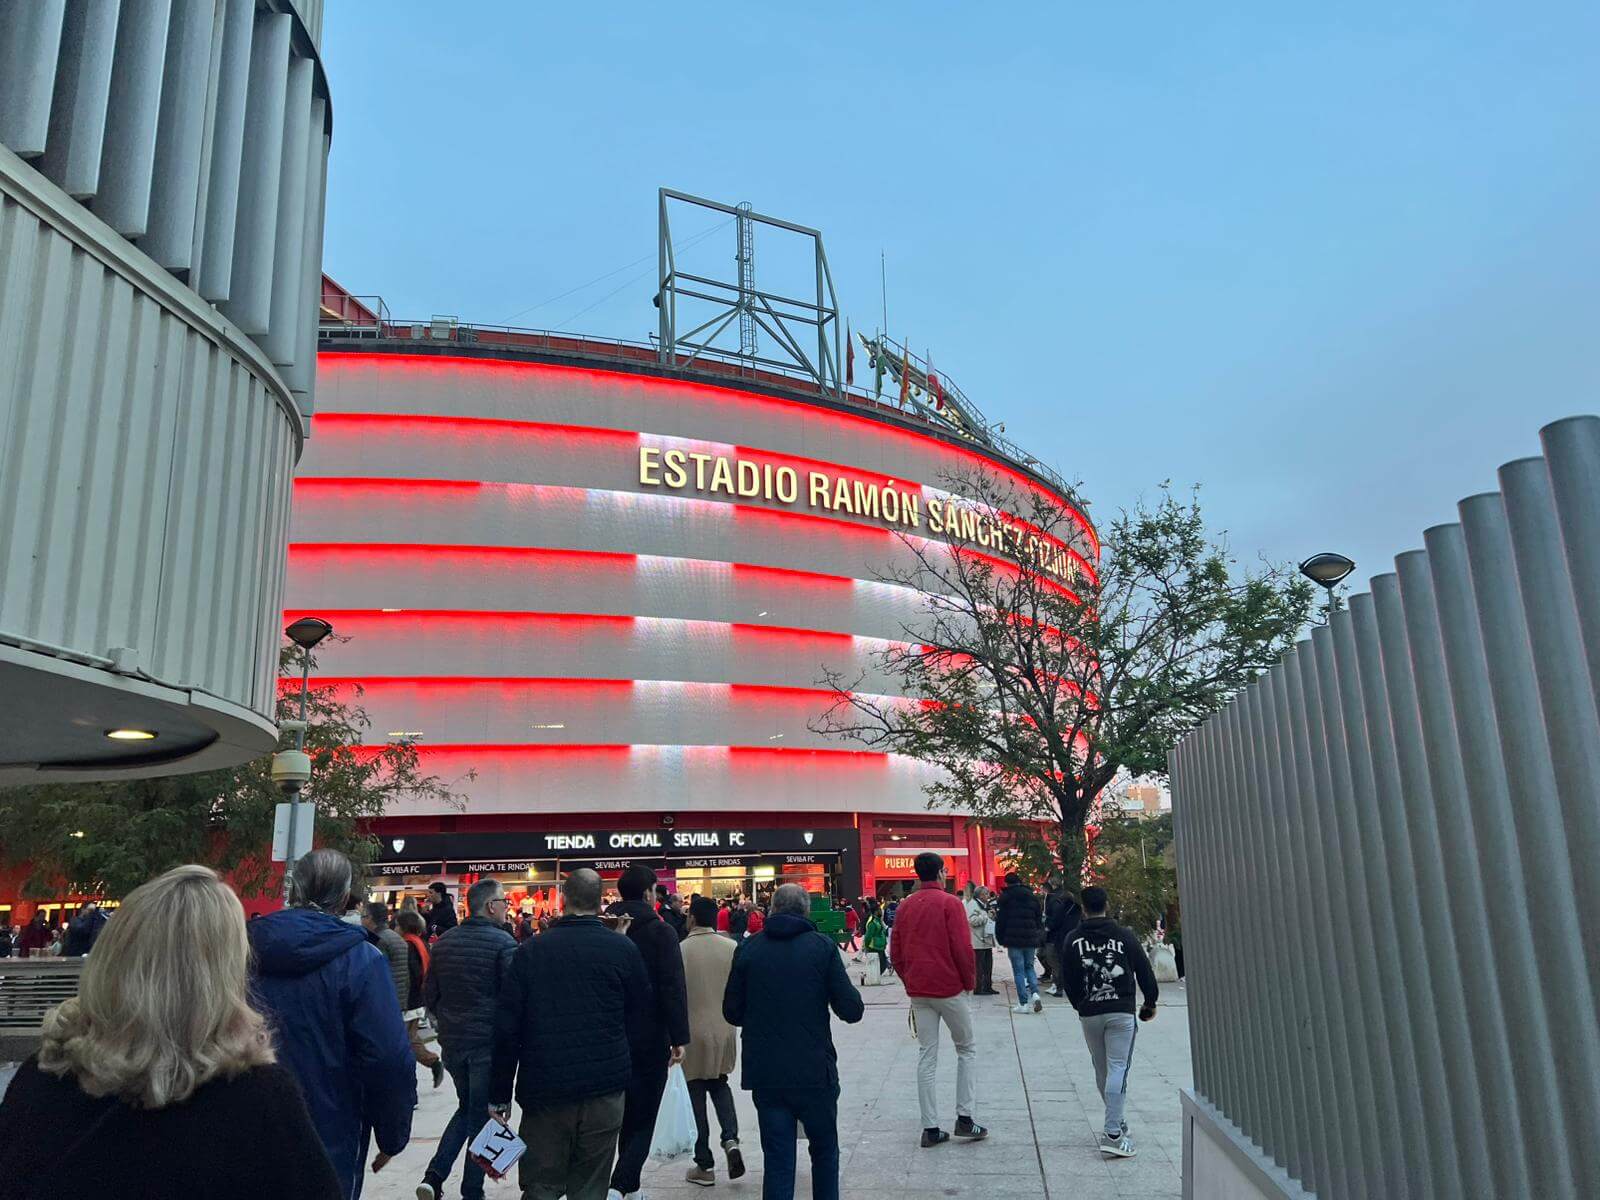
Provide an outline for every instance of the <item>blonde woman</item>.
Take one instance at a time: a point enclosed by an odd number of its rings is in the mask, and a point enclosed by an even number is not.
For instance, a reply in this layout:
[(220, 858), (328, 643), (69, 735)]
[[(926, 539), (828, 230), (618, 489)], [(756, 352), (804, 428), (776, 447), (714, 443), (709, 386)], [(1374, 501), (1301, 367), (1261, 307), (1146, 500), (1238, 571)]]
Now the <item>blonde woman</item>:
[(46, 1019), (40, 1051), (21, 1066), (0, 1104), (0, 1199), (57, 1200), (96, 1197), (143, 1200), (181, 1196), (339, 1198), (339, 1187), (292, 1076), (277, 1064), (265, 1021), (248, 1000), (248, 947), (243, 909), (237, 897), (206, 867), (184, 865), (131, 892), (85, 961), (78, 996), (59, 1005)]

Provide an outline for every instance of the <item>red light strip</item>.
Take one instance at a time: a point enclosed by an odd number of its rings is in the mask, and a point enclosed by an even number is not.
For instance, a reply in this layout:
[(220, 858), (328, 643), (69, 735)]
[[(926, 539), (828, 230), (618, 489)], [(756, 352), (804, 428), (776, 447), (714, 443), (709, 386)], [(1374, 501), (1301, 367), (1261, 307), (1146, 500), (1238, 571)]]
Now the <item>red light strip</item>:
[[(832, 516), (701, 498), (574, 486), (463, 480), (415, 479), (400, 477), (297, 476), (293, 482), (297, 491), (303, 488), (360, 491), (366, 488), (391, 489), (413, 486), (419, 489), (452, 488), (543, 493), (571, 493), (587, 497), (596, 493), (660, 503), (697, 506), (706, 511), (732, 511), (736, 518), (774, 519), (823, 523), (830, 527), (877, 539), (891, 539), (897, 535), (891, 530)], [(924, 538), (932, 544), (946, 546), (1017, 571), (1017, 564), (955, 542), (934, 538)], [(1093, 579), (1094, 569), (1074, 550), (1061, 544), (1067, 552)], [(1041, 582), (1081, 601), (1071, 590), (1040, 575)]]
[[(449, 368), (467, 371), (478, 370), (497, 373), (563, 373), (615, 387), (619, 380), (632, 387), (658, 387), (664, 390), (686, 390), (698, 395), (708, 390), (735, 397), (744, 402), (779, 407), (790, 413), (797, 406), (805, 407), (807, 420), (832, 419), (853, 425), (866, 425), (879, 437), (887, 435), (912, 439), (920, 445), (979, 464), (982, 468), (1005, 475), (1066, 510), (1085, 535), (1098, 559), (1101, 549), (1096, 531), (1085, 515), (1064, 498), (1017, 469), (971, 449), (867, 416), (739, 390), (723, 383), (669, 379), (560, 364), (536, 363), (442, 355), (402, 355), (365, 352), (319, 353), (319, 370), (337, 369), (355, 361), (394, 367), (402, 362), (406, 370)], [(323, 413), (316, 419), (324, 419), (331, 414)]]
[(303, 616), (319, 615), (337, 624), (341, 621), (403, 622), (409, 619), (447, 619), (494, 627), (513, 622), (535, 623), (544, 621), (631, 624), (641, 620), (693, 625), (723, 627), (738, 635), (751, 635), (833, 642), (859, 641), (889, 646), (904, 644), (892, 639), (836, 631), (743, 622), (728, 622), (699, 618), (643, 617), (609, 614), (500, 610), (466, 610), (407, 608), (392, 612), (370, 609), (285, 609), (284, 619), (290, 621)]
[[(421, 742), (412, 744), (420, 755), (490, 753), (503, 755), (550, 756), (592, 753), (626, 754), (638, 750), (679, 750), (699, 752), (710, 751), (743, 756), (780, 756), (815, 755), (840, 760), (866, 760), (885, 761), (899, 757), (885, 752), (804, 747), (786, 748), (762, 746), (634, 743), (605, 743), (587, 744), (565, 743), (441, 743), (430, 745)], [(356, 754), (375, 755), (385, 750), (385, 743), (364, 743), (347, 747)]]
[[(354, 676), (319, 675), (314, 677), (314, 688), (346, 688), (358, 686), (368, 689), (396, 686), (443, 690), (483, 687), (588, 688), (599, 690), (632, 690), (636, 684), (661, 685), (694, 689), (725, 689), (732, 695), (745, 695), (753, 698), (765, 695), (780, 699), (793, 699), (807, 697), (833, 699), (835, 692), (814, 687), (658, 679), (618, 679), (598, 677), (366, 675)], [(297, 691), (300, 685), (299, 676), (279, 676), (279, 691)]]

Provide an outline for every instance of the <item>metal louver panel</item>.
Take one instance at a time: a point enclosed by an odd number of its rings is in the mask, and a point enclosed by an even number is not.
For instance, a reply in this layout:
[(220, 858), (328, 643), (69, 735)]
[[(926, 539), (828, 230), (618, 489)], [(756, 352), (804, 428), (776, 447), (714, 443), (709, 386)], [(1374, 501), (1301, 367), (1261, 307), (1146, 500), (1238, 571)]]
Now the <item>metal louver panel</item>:
[(41, 171), (76, 199), (88, 199), (98, 190), (118, 24), (121, 10), (120, 0), (70, 0), (62, 38), (61, 56), (51, 109), (48, 146), (36, 164)]
[(214, 303), (226, 299), (230, 290), (251, 57), (255, 27), (255, 0), (227, 0), (215, 85), (216, 97), (213, 113), (211, 153), (204, 203), (205, 214), (196, 231), (201, 244), (197, 257), (198, 282), (190, 281), (203, 298)]
[(258, 14), (252, 49), (237, 223), (234, 238), (232, 279), (228, 297), (220, 305), (225, 314), (246, 333), (256, 337), (267, 332), (270, 316), (273, 255), (277, 229), (276, 213), (283, 156), (283, 136), (289, 62), (290, 18), (282, 14)]
[(316, 49), (324, 6), (317, 0), (0, 0), (0, 141), (218, 309), (246, 335), (256, 340), (285, 378), (294, 377), (297, 403), (309, 415), (314, 391), (315, 303), (320, 275), (321, 218), (331, 109)]
[(111, 83), (99, 190), (89, 202), (94, 212), (125, 237), (136, 238), (146, 232), (162, 89), (171, 0), (123, 0), (123, 15), (119, 23)]
[(42, 154), (46, 144), (52, 93), (62, 31), (65, 0), (0, 0), (0, 140), (24, 158)]
[(148, 230), (139, 245), (162, 267), (176, 272), (190, 269), (201, 171), (207, 128), (207, 93), (211, 72), (213, 32), (221, 0), (174, 0), (167, 44), (165, 78), (162, 90), (153, 171)]

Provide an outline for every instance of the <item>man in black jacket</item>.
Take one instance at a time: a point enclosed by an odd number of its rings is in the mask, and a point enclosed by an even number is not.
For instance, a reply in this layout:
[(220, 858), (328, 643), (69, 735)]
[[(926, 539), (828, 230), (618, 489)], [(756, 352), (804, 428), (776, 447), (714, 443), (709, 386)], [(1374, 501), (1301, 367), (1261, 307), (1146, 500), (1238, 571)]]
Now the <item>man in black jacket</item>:
[[(468, 920), (446, 931), (433, 946), (422, 997), (438, 1033), (444, 1068), (455, 1084), (459, 1105), (444, 1131), (416, 1194), (424, 1200), (442, 1196), (444, 1183), (462, 1149), (482, 1128), (489, 1100), (496, 1011), (517, 943), (499, 927), (508, 903), (499, 882), (488, 878), (472, 885), (467, 894)], [(484, 1194), (484, 1173), (468, 1155), (463, 1167), (462, 1194), (465, 1200), (481, 1200)]]
[(636, 863), (623, 872), (616, 885), (622, 899), (608, 908), (608, 914), (629, 919), (626, 935), (640, 951), (650, 981), (652, 1004), (647, 1008), (634, 1041), (633, 1074), (627, 1090), (625, 1110), (611, 1187), (625, 1198), (639, 1191), (641, 1170), (646, 1161), (670, 1065), (679, 1062), (690, 1037), (686, 984), (678, 936), (674, 928), (661, 919), (654, 906), (656, 876), (652, 868)]
[(658, 911), (663, 920), (673, 928), (680, 942), (684, 941), (688, 935), (687, 920), (681, 898), (676, 894), (669, 891), (665, 885), (658, 884), (655, 889), (659, 900)]
[(1106, 1157), (1131, 1157), (1135, 1154), (1124, 1117), (1127, 1083), (1136, 1030), (1134, 993), (1136, 980), (1145, 1000), (1137, 1015), (1145, 1022), (1154, 1018), (1159, 988), (1146, 954), (1132, 931), (1109, 920), (1106, 891), (1090, 886), (1082, 891), (1083, 920), (1065, 944), (1062, 962), (1068, 998), (1078, 1013), (1096, 1070), (1097, 1083), (1106, 1108), (1100, 1150)]
[(425, 917), (430, 938), (438, 938), (446, 931), (457, 926), (458, 918), (455, 906), (444, 883), (436, 881), (428, 886), (434, 898)]
[(995, 941), (1007, 949), (1015, 980), (1018, 1002), (1015, 1011), (1019, 1013), (1039, 1013), (1043, 1009), (1034, 963), (1035, 954), (1044, 941), (1043, 913), (1038, 899), (1015, 872), (1005, 875), (1006, 886), (1000, 894), (995, 919)]
[(519, 1134), (528, 1147), (519, 1164), (519, 1183), (526, 1197), (564, 1196), (571, 1200), (605, 1200), (613, 1157), (624, 1118), (625, 1096), (634, 1072), (630, 1030), (640, 1027), (652, 1003), (644, 959), (632, 941), (605, 927), (600, 920), (601, 880), (594, 871), (580, 868), (562, 882), (565, 914), (543, 933), (523, 943), (514, 956), (496, 1016), (490, 1108), (503, 1119), (509, 1109), (515, 1079), (517, 1099), (523, 1111)]
[(107, 918), (95, 900), (85, 903), (70, 923), (63, 944), (62, 957), (77, 957), (87, 955), (92, 949), (94, 944), (107, 922)]
[(850, 982), (836, 945), (808, 919), (809, 897), (800, 885), (784, 884), (773, 895), (771, 913), (762, 931), (742, 943), (735, 955), (723, 1000), (724, 1018), (742, 1029), (742, 1087), (751, 1092), (758, 1116), (764, 1160), (764, 1198), (794, 1196), (797, 1125), (804, 1125), (809, 1142), (815, 1200), (838, 1196), (837, 1057), (831, 1036), (829, 1009), (846, 1023), (860, 1022), (865, 1010), (860, 994)]
[(1066, 887), (1058, 885), (1047, 900), (1045, 911), (1045, 944), (1041, 951), (1047, 959), (1053, 979), (1049, 995), (1060, 997), (1066, 994), (1062, 984), (1062, 963), (1064, 944), (1082, 920), (1081, 908)]

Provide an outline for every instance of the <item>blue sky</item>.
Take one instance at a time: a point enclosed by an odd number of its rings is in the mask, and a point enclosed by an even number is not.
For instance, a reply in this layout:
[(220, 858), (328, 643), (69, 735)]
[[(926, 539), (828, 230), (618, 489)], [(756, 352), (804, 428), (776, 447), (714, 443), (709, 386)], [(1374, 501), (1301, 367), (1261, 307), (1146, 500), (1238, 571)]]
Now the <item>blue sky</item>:
[(1082, 483), (1100, 520), (1165, 480), (1200, 485), (1209, 517), (1244, 559), (1289, 560), (1333, 548), (1359, 560), (1358, 580), (1384, 569), (1467, 494), (1492, 488), (1499, 463), (1535, 451), (1540, 424), (1600, 406), (1600, 70), (1600, 5), (1582, 4), (1113, 5), (580, 5), (345, 1), (329, 5), (323, 48), (336, 108), (324, 263), (353, 291), (381, 293), (398, 316), (441, 314), (642, 339), (654, 328), (648, 262), (544, 305), (540, 303), (655, 253), (656, 187), (667, 184), (821, 228), (845, 315), (861, 330), (880, 324), (879, 252), (886, 256), (890, 330), (924, 349), (1010, 436)]

